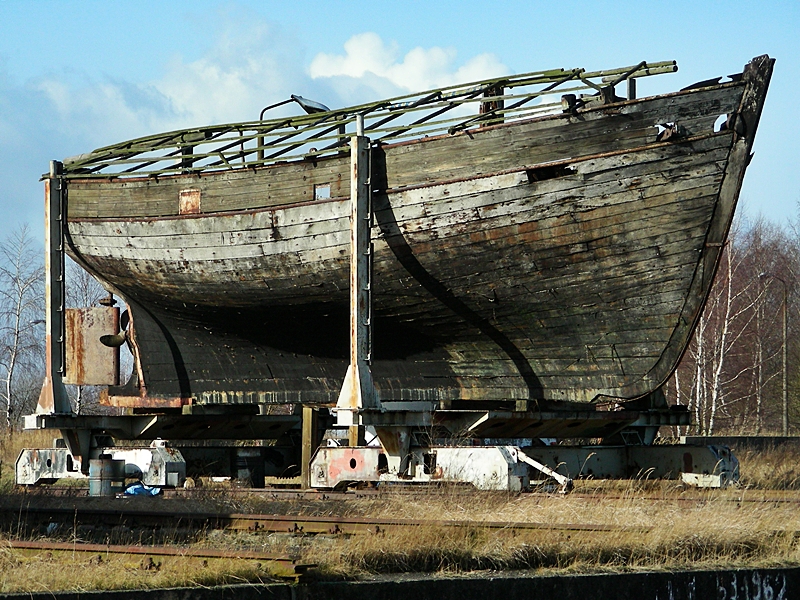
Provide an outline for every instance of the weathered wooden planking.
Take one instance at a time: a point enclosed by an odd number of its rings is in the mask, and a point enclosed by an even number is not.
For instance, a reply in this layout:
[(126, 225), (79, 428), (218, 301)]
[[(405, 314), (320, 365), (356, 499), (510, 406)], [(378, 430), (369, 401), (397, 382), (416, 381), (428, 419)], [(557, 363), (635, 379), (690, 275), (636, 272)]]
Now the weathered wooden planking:
[[(580, 231), (581, 225), (576, 223), (571, 226), (561, 226), (561, 230), (567, 229), (559, 233), (568, 238), (560, 244), (557, 240), (559, 232), (550, 231), (540, 220), (536, 229), (540, 229), (543, 231), (536, 233), (538, 240), (526, 240), (532, 243), (536, 242), (549, 243), (549, 251), (557, 255), (559, 247), (568, 247), (581, 242), (581, 239), (571, 239), (568, 235), (574, 235), (573, 229)], [(609, 246), (618, 243), (623, 240), (609, 237), (620, 232), (624, 226), (618, 223), (614, 223), (606, 228), (593, 224), (592, 231), (593, 237), (589, 238), (594, 245), (598, 244), (599, 240), (605, 237), (610, 238), (606, 241)], [(126, 249), (125, 247), (113, 250), (119, 258), (134, 260), (142, 260), (142, 257), (138, 249)], [(296, 263), (301, 265), (309, 263), (302, 259), (302, 253), (296, 250), (296, 254), (290, 251), (283, 254), (282, 256), (297, 257)], [(487, 231), (494, 231), (491, 226), (491, 220), (488, 219), (480, 222), (480, 226), (483, 233)], [(169, 252), (159, 253), (161, 249), (155, 248), (152, 260), (158, 261), (160, 255), (161, 259), (169, 257)], [(221, 261), (226, 257), (223, 255), (215, 255), (210, 252), (217, 252), (212, 248), (205, 258)], [(175, 250), (178, 255), (176, 259), (180, 261), (186, 260), (189, 256), (183, 249)], [(516, 228), (512, 233), (525, 235), (524, 231), (519, 231), (519, 227), (514, 225), (505, 225), (504, 228), (510, 231)], [(648, 215), (646, 211), (642, 214), (644, 218), (669, 215), (669, 207), (668, 205), (662, 214)], [(341, 238), (342, 232), (338, 232), (339, 238), (339, 242), (338, 246), (334, 245), (334, 257), (338, 256), (342, 253), (336, 251), (337, 248), (341, 249), (343, 245)], [(259, 246), (252, 246), (253, 250), (251, 255), (259, 257), (264, 255)], [(203, 270), (206, 275), (217, 270), (211, 265), (203, 265)], [(473, 240), (471, 234), (467, 244), (473, 245), (478, 244), (485, 240), (477, 239)], [(453, 240), (448, 243), (448, 248), (454, 248), (459, 247), (457, 240)], [(407, 238), (413, 241), (416, 249), (419, 245), (419, 240), (412, 236), (407, 236)], [(423, 248), (423, 251), (417, 254), (421, 256), (427, 252), (438, 250), (435, 248)], [(241, 249), (234, 249), (234, 257), (242, 257)], [(643, 231), (647, 232), (647, 228), (637, 226), (636, 231)], [(523, 225), (531, 222), (525, 220), (524, 215), (520, 219)], [(495, 231), (494, 237), (499, 239), (504, 236)], [(565, 254), (575, 254), (575, 249), (569, 249)], [(249, 266), (245, 263), (240, 263), (238, 268), (245, 268)], [(286, 268), (290, 267), (291, 263), (285, 263), (280, 266)], [(650, 236), (658, 234), (658, 230), (646, 234)], [(691, 216), (691, 210), (687, 209), (682, 212)], [(627, 208), (632, 210), (640, 207), (632, 205)], [(222, 271), (228, 270), (225, 266), (221, 266)], [(685, 198), (678, 199), (685, 204)], [(676, 202), (676, 198), (671, 198), (672, 202)], [(642, 203), (638, 198), (635, 202)], [(297, 276), (300, 273), (290, 273)], [(280, 245), (284, 242), (280, 242), (275, 245)], [(313, 269), (313, 265), (308, 268)], [(244, 256), (249, 255), (245, 252)], [(177, 245), (181, 245), (180, 241)]]
[[(660, 99), (650, 99), (627, 104), (611, 115), (593, 110), (581, 115), (581, 121), (570, 123), (573, 117), (562, 115), (535, 120), (527, 124), (509, 124), (477, 132), (386, 147), (386, 187), (392, 189), (420, 183), (475, 176), (483, 163), (492, 166), (489, 172), (560, 159), (571, 154), (578, 145), (582, 155), (640, 146), (654, 139), (655, 124), (681, 119), (675, 113), (675, 101)], [(70, 182), (71, 201), (68, 210), (69, 218), (100, 217), (164, 216), (178, 214), (178, 196), (180, 189), (201, 189), (201, 211), (208, 212), (275, 206), (314, 200), (314, 185), (330, 185), (330, 196), (346, 196), (349, 183), (349, 163), (344, 157), (279, 165), (255, 171), (235, 171), (199, 176), (168, 177), (156, 180), (113, 182)], [(692, 100), (681, 113), (689, 117), (697, 113), (704, 115), (713, 108), (723, 114), (738, 103), (739, 88), (723, 87), (716, 89), (685, 92)], [(642, 129), (629, 130), (637, 122)]]
[[(240, 231), (219, 232), (219, 240), (225, 239), (227, 246), (249, 241), (260, 242), (270, 242), (274, 234), (274, 229), (265, 229), (247, 228), (247, 223), (243, 223), (243, 216), (237, 215), (238, 224), (230, 223), (234, 227), (242, 227), (247, 233), (242, 240)], [(212, 232), (208, 234), (196, 233), (200, 240), (180, 239), (175, 239), (174, 247), (188, 248), (193, 246), (207, 248), (212, 252), (215, 245), (210, 243), (216, 235)], [(152, 244), (147, 240), (141, 240), (139, 235), (128, 237), (124, 246), (136, 247), (145, 245), (163, 248), (169, 244), (170, 239), (165, 234), (163, 244)], [(336, 234), (333, 243), (340, 243), (342, 233), (341, 228), (345, 224), (341, 215), (338, 215), (338, 225), (334, 226), (327, 220), (319, 225), (329, 225), (325, 230)], [(204, 219), (203, 221), (191, 220), (191, 224), (195, 225), (204, 224), (210, 229), (220, 229), (225, 223), (225, 218), (218, 221)], [(111, 227), (112, 233), (107, 242), (112, 245), (119, 245), (119, 237), (122, 233), (121, 226)], [(144, 229), (158, 229), (149, 223), (137, 228), (135, 223), (127, 226), (138, 234)], [(542, 220), (540, 215), (525, 214), (521, 217), (529, 222), (536, 219), (537, 224)], [(167, 232), (172, 223), (160, 223), (159, 231)], [(280, 252), (285, 252), (285, 246), (279, 244), (270, 246)], [(623, 202), (618, 201), (605, 203), (609, 206), (618, 208)], [(73, 227), (76, 235), (80, 235), (81, 223), (76, 223)], [(313, 240), (314, 246), (325, 246), (325, 242), (321, 242), (319, 237)], [(94, 236), (94, 243), (102, 243), (103, 236)], [(179, 232), (184, 223), (175, 223), (175, 227)], [(291, 232), (281, 231), (283, 237), (287, 237)], [(420, 226), (416, 228), (430, 230), (435, 228)], [(249, 221), (253, 222), (253, 215), (248, 215)], [(259, 231), (264, 232), (259, 240)], [(256, 250), (255, 255), (262, 254)], [(575, 213), (570, 211), (571, 217)], [(621, 210), (625, 209), (624, 205)]]
[[(570, 283), (574, 284), (575, 283), (569, 275), (568, 273), (564, 273), (561, 280), (548, 281), (546, 285), (559, 286)], [(198, 293), (209, 292), (209, 288), (208, 285), (198, 287)], [(185, 295), (186, 291), (182, 283), (181, 285), (176, 285), (175, 290), (177, 294), (182, 290)], [(296, 287), (302, 290), (308, 282), (300, 281), (299, 283), (295, 282)], [(274, 293), (276, 287), (278, 287), (273, 280), (270, 293)], [(627, 285), (623, 279), (619, 287), (623, 291)], [(342, 289), (342, 293), (347, 289), (343, 284)], [(614, 290), (606, 290), (606, 293), (612, 292)], [(380, 290), (380, 279), (377, 280)], [(664, 239), (659, 241), (664, 244)], [(509, 273), (508, 276), (514, 275), (513, 273)], [(602, 269), (607, 265), (601, 265)], [(230, 285), (229, 281), (228, 283), (222, 285)], [(506, 275), (502, 273), (499, 275), (503, 276)], [(378, 306), (384, 303), (381, 301)], [(682, 231), (679, 235), (683, 235)], [(628, 257), (632, 259), (636, 257)], [(307, 289), (304, 293), (308, 293)], [(562, 303), (563, 301), (563, 294), (562, 296)], [(127, 262), (126, 265), (130, 266)], [(655, 258), (653, 255), (651, 258)], [(586, 278), (591, 279), (591, 277)]]
[[(559, 272), (538, 274), (534, 272), (529, 275), (541, 278), (542, 282), (539, 287), (562, 287), (566, 285), (574, 285), (582, 280), (594, 278), (591, 271), (587, 272), (585, 268), (581, 268), (581, 274), (578, 278), (568, 272)], [(394, 291), (393, 273), (397, 271), (397, 265), (388, 265), (385, 277), (382, 270), (377, 270), (376, 279), (379, 306), (384, 303), (383, 296)], [(298, 273), (290, 273), (281, 275), (287, 283), (298, 286), (303, 294), (315, 293), (313, 289), (301, 290), (307, 285), (314, 286), (314, 273), (297, 281)], [(659, 260), (667, 260), (671, 253), (665, 238), (657, 240), (665, 246), (657, 252), (644, 252), (641, 258), (653, 261), (657, 264)], [(454, 279), (451, 271), (447, 269), (447, 259), (452, 257), (445, 256), (440, 266), (436, 264), (428, 267), (434, 272), (441, 271), (449, 275), (441, 278), (449, 285), (459, 288), (463, 285)], [(175, 286), (176, 292), (184, 292), (178, 298), (188, 299), (192, 295), (190, 289), (186, 289), (188, 283), (181, 280), (179, 274), (174, 273), (166, 282)], [(599, 270), (611, 267), (618, 261), (626, 261), (625, 254), (619, 255), (600, 260)], [(261, 295), (266, 296), (273, 293), (281, 287), (280, 279), (275, 274), (269, 282), (269, 289), (265, 288)], [(215, 288), (213, 284), (199, 282), (197, 290), (198, 294), (213, 292)], [(508, 273), (501, 271), (495, 274), (500, 278), (514, 276), (514, 265), (510, 265)], [(224, 281), (217, 286), (222, 290), (235, 284), (230, 280)], [(631, 267), (637, 264), (637, 255), (633, 253), (627, 262)], [(687, 260), (692, 267), (697, 256), (690, 254)], [(680, 239), (685, 237), (686, 231), (680, 231), (675, 234)], [(484, 251), (483, 255), (490, 263), (493, 256)], [(126, 261), (124, 264), (128, 269), (137, 267)], [(342, 282), (340, 292), (346, 293), (346, 284)], [(132, 276), (136, 275), (136, 270), (132, 270), (128, 273)], [(406, 288), (402, 287), (396, 291), (405, 292)], [(465, 281), (464, 285), (469, 286), (471, 282)], [(625, 287), (626, 283), (622, 282), (621, 287)], [(473, 279), (474, 284), (479, 282)], [(485, 279), (484, 275), (479, 279)]]
[[(122, 233), (120, 226), (112, 226), (113, 234), (107, 238), (93, 233), (89, 234), (95, 244), (105, 241), (111, 248), (118, 247), (119, 257), (129, 259), (147, 258), (146, 253), (137, 252), (142, 249), (151, 249), (160, 255), (155, 258), (169, 259), (170, 245), (174, 248), (180, 248), (177, 260), (192, 260), (191, 248), (200, 248), (201, 255), (194, 257), (198, 260), (224, 259), (229, 256), (240, 258), (251, 256), (262, 256), (266, 250), (259, 245), (271, 241), (267, 248), (271, 254), (285, 254), (310, 245), (316, 248), (341, 247), (346, 240), (341, 239), (346, 235), (345, 219), (340, 215), (337, 220), (338, 226), (326, 227), (328, 233), (313, 233), (313, 241), (285, 239), (290, 232), (281, 231), (281, 240), (273, 240), (274, 233), (272, 228), (255, 228), (247, 229), (241, 218), (237, 219), (247, 234), (243, 236), (237, 231), (204, 234), (198, 233), (178, 239), (168, 236), (162, 241), (153, 243), (148, 236), (131, 235), (126, 237), (124, 244), (119, 245), (119, 237)], [(452, 210), (447, 220), (437, 216), (420, 220), (413, 229), (406, 224), (406, 234), (416, 230), (431, 232), (448, 226), (448, 220), (454, 223), (471, 220), (468, 211), (460, 213)], [(541, 218), (546, 215), (527, 212), (518, 216), (521, 222), (536, 222), (538, 229), (544, 230), (546, 225)], [(192, 220), (194, 225), (206, 223), (211, 230), (224, 228), (226, 216), (214, 219)], [(626, 210), (623, 201), (609, 199), (608, 205), (620, 210)], [(491, 220), (485, 216), (480, 222), (483, 229), (492, 228)], [(80, 235), (82, 224), (77, 223), (73, 226), (74, 236)], [(698, 177), (685, 180), (691, 184), (703, 183), (704, 179)], [(157, 228), (163, 232), (171, 223), (160, 222)], [(562, 211), (574, 218), (575, 212), (563, 206)], [(251, 249), (247, 251), (247, 241), (253, 243)], [(674, 187), (675, 191), (681, 190), (677, 181)], [(514, 211), (510, 208), (502, 212), (507, 213)], [(149, 224), (146, 229), (157, 229)], [(133, 228), (138, 233), (143, 227)], [(495, 202), (492, 209), (498, 211)], [(124, 254), (129, 247), (132, 252)], [(652, 187), (662, 189), (663, 185)], [(269, 216), (261, 215), (265, 220)], [(554, 203), (544, 208), (551, 208)], [(204, 257), (201, 252), (208, 252)], [(223, 245), (217, 245), (223, 240)], [(331, 225), (330, 220), (325, 223)]]
[[(298, 270), (304, 261), (298, 253), (295, 262), (284, 260), (281, 265), (281, 272), (286, 275), (296, 276), (302, 274), (291, 266), (293, 264), (297, 265)], [(210, 270), (216, 272), (231, 270), (240, 270), (246, 266), (239, 262), (232, 267), (228, 266), (226, 261), (218, 261), (223, 257), (218, 257), (217, 263), (221, 266)], [(436, 248), (428, 248), (427, 250), (420, 248), (419, 241), (415, 239), (415, 249), (421, 250), (416, 253), (421, 256), (425, 251), (430, 252), (431, 250), (436, 251)], [(491, 230), (491, 222), (487, 220), (482, 222), (482, 227), (488, 231)], [(178, 246), (191, 246), (186, 240), (176, 240)], [(209, 265), (204, 265), (203, 270), (206, 277), (210, 274), (209, 269)], [(109, 244), (119, 240), (117, 236), (109, 236)], [(526, 215), (522, 215), (526, 218), (522, 219), (529, 222), (536, 217)], [(593, 227), (593, 231), (599, 232), (603, 229), (599, 226)], [(247, 275), (240, 275), (240, 278), (249, 279), (255, 278)], [(340, 258), (344, 251), (340, 248), (336, 257)], [(454, 247), (458, 244), (452, 239), (449, 246)], [(179, 258), (182, 262), (188, 258), (185, 254)], [(544, 221), (540, 220), (536, 226), (544, 226)], [(103, 238), (95, 236), (93, 240), (95, 242)], [(618, 243), (619, 240), (609, 240), (610, 243)], [(185, 269), (177, 268), (178, 274)], [(285, 256), (291, 258), (293, 254), (286, 254)], [(473, 242), (472, 239), (470, 243), (478, 243), (479, 239)], [(314, 239), (314, 243), (319, 243), (318, 239)], [(552, 245), (557, 248), (558, 244), (554, 243)], [(339, 265), (343, 266), (340, 259)], [(255, 252), (257, 256), (261, 252)], [(330, 267), (321, 266), (326, 269)], [(341, 236), (338, 241), (341, 243)], [(683, 198), (681, 201), (686, 202)], [(570, 244), (573, 242), (566, 242)], [(571, 251), (568, 253), (575, 253)], [(380, 255), (378, 259), (380, 262)], [(125, 258), (131, 258), (129, 256)], [(155, 267), (153, 270), (157, 270)], [(165, 235), (165, 240), (167, 239)]]
[[(344, 224), (342, 203), (326, 203), (308, 207), (289, 208), (276, 212), (230, 215), (215, 219), (208, 218), (137, 222), (123, 221), (109, 227), (109, 246), (119, 246), (119, 235), (127, 235), (125, 243), (137, 244), (138, 238), (156, 236), (168, 238), (161, 243), (144, 239), (139, 243), (159, 247), (198, 245), (210, 246), (238, 244), (250, 241), (260, 242), (278, 236), (283, 239), (340, 231)], [(476, 186), (470, 195), (459, 195), (459, 188), (467, 184), (455, 184), (443, 190), (432, 189), (424, 194), (410, 195), (406, 193), (391, 196), (395, 216), (401, 229), (410, 220), (424, 216), (433, 216), (451, 210), (456, 201), (465, 206), (481, 207), (481, 216), (488, 216), (498, 208), (493, 194), (487, 196), (483, 192), (503, 189), (520, 183), (520, 174), (491, 178), (481, 185)], [(562, 214), (596, 209), (600, 206), (607, 206), (609, 211), (626, 211), (626, 206), (586, 193), (581, 200), (572, 195), (567, 196), (567, 202), (559, 202), (559, 196), (574, 188), (582, 186), (592, 187), (599, 180), (593, 177), (591, 184), (568, 177), (539, 183), (528, 193), (521, 191), (523, 195), (517, 209), (505, 193), (502, 212), (511, 214), (516, 210), (527, 210), (531, 202), (541, 203), (552, 216), (561, 207)], [(724, 163), (705, 164), (693, 170), (688, 161), (693, 156), (703, 156), (698, 152), (683, 160), (670, 157), (682, 163), (680, 167), (668, 171), (664, 165), (626, 165), (625, 174), (648, 177), (649, 183), (654, 184), (652, 174), (664, 170), (664, 177), (682, 174), (684, 178), (692, 176), (696, 177), (724, 169)], [(618, 186), (629, 187), (637, 182), (618, 171), (607, 168), (602, 173), (618, 177)], [(90, 232), (96, 244), (102, 245), (103, 236), (95, 229)], [(77, 221), (70, 226), (74, 235), (81, 235), (82, 223)], [(170, 240), (174, 236), (185, 236), (192, 235), (193, 239)], [(636, 154), (637, 164), (648, 151)], [(605, 163), (619, 157), (610, 157), (601, 161)], [(421, 206), (410, 214), (411, 206)], [(640, 166), (647, 166), (649, 171), (641, 171)], [(268, 233), (258, 233), (267, 228)], [(716, 153), (725, 151), (721, 147)], [(598, 194), (603, 190), (595, 189)]]

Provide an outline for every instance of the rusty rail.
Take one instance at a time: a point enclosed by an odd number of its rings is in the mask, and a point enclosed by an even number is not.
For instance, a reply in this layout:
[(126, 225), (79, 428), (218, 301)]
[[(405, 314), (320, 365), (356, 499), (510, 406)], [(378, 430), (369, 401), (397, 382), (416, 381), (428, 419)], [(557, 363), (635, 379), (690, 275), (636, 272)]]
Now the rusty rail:
[(171, 511), (132, 510), (65, 507), (24, 507), (14, 518), (23, 520), (31, 516), (39, 516), (52, 522), (60, 518), (69, 523), (81, 523), (88, 520), (94, 523), (120, 524), (124, 522), (131, 527), (159, 526), (176, 527), (180, 526), (260, 533), (327, 534), (353, 535), (370, 533), (381, 534), (400, 529), (426, 527), (449, 528), (463, 528), (518, 531), (533, 530), (610, 533), (621, 532), (632, 532), (641, 533), (649, 531), (651, 527), (564, 523), (560, 524), (530, 522), (426, 519), (378, 518), (271, 514), (211, 513), (191, 513)]
[(261, 560), (294, 565), (301, 568), (307, 568), (314, 565), (297, 564), (297, 559), (290, 556), (242, 550), (221, 550), (180, 546), (115, 545), (111, 544), (100, 544), (80, 542), (58, 542), (46, 540), (27, 541), (23, 540), (4, 540), (2, 543), (13, 549), (28, 550), (40, 550), (97, 553), (123, 554), (153, 556), (181, 556), (203, 558), (245, 559)]
[[(300, 500), (317, 501), (352, 500), (390, 495), (413, 495), (419, 492), (419, 488), (396, 488), (389, 491), (370, 488), (344, 491), (326, 491), (283, 488), (258, 488), (236, 487), (224, 488), (201, 487), (188, 489), (166, 489), (161, 492), (167, 498), (212, 498), (216, 495), (251, 495), (274, 500)], [(685, 494), (667, 498), (644, 493), (624, 494), (617, 492), (595, 491), (571, 491), (570, 496), (574, 498), (612, 500), (668, 501), (684, 503), (700, 503), (709, 501), (746, 503), (753, 502), (768, 502), (788, 504), (800, 504), (800, 490), (768, 490), (742, 490), (741, 495), (725, 497), (715, 492)], [(84, 498), (88, 496), (88, 486), (52, 486), (25, 491), (28, 496)], [(533, 491), (530, 495), (537, 495), (541, 492)], [(541, 493), (550, 497), (552, 493)]]
[(488, 529), (495, 530), (540, 530), (582, 532), (648, 532), (651, 527), (622, 526), (599, 524), (559, 524), (527, 522), (457, 520), (375, 519), (377, 518), (296, 516), (288, 515), (229, 515), (227, 529), (267, 532), (311, 533), (316, 534), (331, 533), (336, 534), (385, 533), (395, 529), (424, 527)]
[[(196, 498), (213, 497), (221, 494), (226, 495), (250, 495), (264, 497), (275, 500), (310, 500), (315, 501), (338, 500), (350, 500), (368, 497), (375, 497), (385, 492), (374, 489), (360, 489), (344, 491), (324, 491), (309, 489), (305, 490), (288, 488), (259, 488), (237, 487), (224, 488), (208, 487), (186, 488), (170, 488), (162, 489), (161, 495), (166, 498)], [(59, 486), (55, 485), (36, 488), (23, 488), (27, 497), (56, 497), (79, 498), (88, 497), (89, 491), (88, 486)], [(401, 493), (399, 489), (391, 493)]]

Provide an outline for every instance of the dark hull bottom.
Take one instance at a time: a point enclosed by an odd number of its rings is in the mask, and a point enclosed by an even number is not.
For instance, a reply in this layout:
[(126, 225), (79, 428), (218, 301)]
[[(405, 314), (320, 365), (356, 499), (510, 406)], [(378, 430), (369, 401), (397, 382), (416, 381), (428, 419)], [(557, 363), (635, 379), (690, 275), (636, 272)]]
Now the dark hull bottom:
[[(172, 310), (142, 307), (131, 302), (139, 351), (149, 358), (142, 368), (148, 395), (165, 405), (180, 405), (190, 398), (199, 403), (282, 403), (329, 404), (336, 402), (349, 360), (349, 315), (347, 305), (317, 304), (205, 314), (202, 321), (189, 320)], [(481, 352), (490, 368), (517, 371), (504, 377), (500, 373), (482, 380), (480, 388), (470, 391), (451, 365), (451, 354), (422, 330), (406, 322), (379, 315), (375, 317), (373, 374), (381, 398), (385, 400), (424, 400), (436, 402), (443, 408), (458, 408), (458, 400), (491, 400), (493, 406), (513, 408), (515, 399), (543, 399), (542, 384), (513, 342), (495, 328), (497, 344), (488, 338)], [(125, 396), (140, 405), (135, 375), (127, 385), (109, 390), (115, 404), (125, 404)]]

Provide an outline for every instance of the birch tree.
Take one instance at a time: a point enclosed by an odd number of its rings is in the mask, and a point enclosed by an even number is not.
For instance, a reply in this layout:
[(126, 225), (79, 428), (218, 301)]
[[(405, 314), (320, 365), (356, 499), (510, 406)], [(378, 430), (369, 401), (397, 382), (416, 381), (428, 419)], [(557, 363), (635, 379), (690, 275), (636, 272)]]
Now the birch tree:
[(11, 233), (0, 245), (0, 385), (0, 409), (5, 412), (6, 427), (10, 429), (31, 392), (30, 385), (22, 386), (23, 382), (31, 380), (30, 371), (40, 371), (43, 364), (42, 324), (43, 320), (43, 266), (42, 252), (36, 250), (26, 225)]
[[(701, 434), (714, 434), (721, 427), (731, 433), (761, 433), (768, 422), (773, 430), (779, 414), (782, 337), (780, 314), (782, 298), (780, 286), (771, 279), (780, 279), (786, 282), (791, 315), (794, 281), (793, 273), (798, 264), (798, 243), (787, 236), (786, 230), (759, 219), (745, 226), (735, 225), (724, 249), (714, 283), (688, 349), (675, 374), (674, 401), (687, 406), (693, 415), (694, 429)], [(788, 346), (792, 346), (794, 337), (790, 335)]]

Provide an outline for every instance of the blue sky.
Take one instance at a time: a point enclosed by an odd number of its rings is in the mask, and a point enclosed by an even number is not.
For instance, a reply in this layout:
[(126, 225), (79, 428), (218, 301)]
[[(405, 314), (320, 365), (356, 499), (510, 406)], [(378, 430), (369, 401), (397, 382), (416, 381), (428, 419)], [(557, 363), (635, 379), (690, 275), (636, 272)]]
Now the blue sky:
[(32, 1), (0, 0), (0, 238), (19, 223), (28, 222), (38, 238), (42, 238), (42, 187), (38, 180), (51, 159), (61, 159), (110, 143), (177, 127), (256, 119), (260, 108), (296, 93), (334, 107), (476, 78), (557, 67), (613, 68), (645, 61), (677, 60), (681, 71), (641, 82), (639, 96), (674, 90), (699, 80), (738, 72), (751, 57), (766, 53), (778, 59), (742, 195), (742, 209), (750, 216), (762, 215), (780, 225), (797, 217), (800, 200), (800, 126), (795, 105), (800, 97), (800, 2), (651, 2), (641, 1), (547, 2), (497, 1), (422, 2), (340, 1), (296, 2), (195, 0), (190, 2)]

